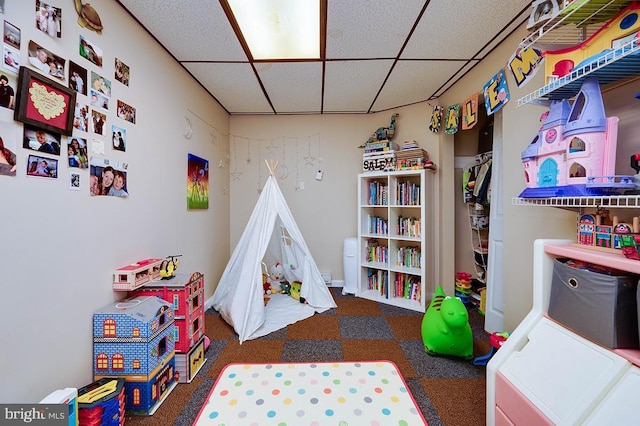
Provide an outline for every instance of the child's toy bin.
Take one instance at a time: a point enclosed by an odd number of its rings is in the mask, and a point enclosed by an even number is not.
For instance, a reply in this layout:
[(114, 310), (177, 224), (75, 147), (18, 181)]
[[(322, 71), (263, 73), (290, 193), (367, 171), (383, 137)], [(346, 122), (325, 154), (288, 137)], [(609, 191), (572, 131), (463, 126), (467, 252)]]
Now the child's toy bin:
[(40, 404), (67, 404), (68, 408), (68, 426), (78, 426), (79, 423), (77, 414), (78, 408), (78, 389), (74, 388), (65, 388), (53, 392), (40, 401)]
[(575, 332), (594, 342), (611, 349), (622, 348), (639, 348), (638, 322), (636, 296), (638, 284), (638, 277), (620, 272), (612, 269), (562, 258), (554, 260), (554, 264), (548, 313), (549, 317), (566, 326)]
[(124, 390), (125, 380), (122, 378), (102, 378), (78, 390), (79, 422), (80, 426), (96, 426), (105, 425), (122, 426), (125, 421), (125, 397)]

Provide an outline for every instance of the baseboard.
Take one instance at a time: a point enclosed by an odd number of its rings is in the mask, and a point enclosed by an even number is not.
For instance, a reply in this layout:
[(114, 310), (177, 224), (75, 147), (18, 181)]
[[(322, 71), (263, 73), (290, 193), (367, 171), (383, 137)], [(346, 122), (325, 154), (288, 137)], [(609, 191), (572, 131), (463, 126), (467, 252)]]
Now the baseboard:
[(329, 287), (344, 287), (345, 282), (343, 281), (345, 280), (332, 280), (330, 285), (326, 285)]
[(212, 296), (206, 300), (205, 303), (204, 307), (205, 311), (212, 307), (213, 305), (213, 296)]

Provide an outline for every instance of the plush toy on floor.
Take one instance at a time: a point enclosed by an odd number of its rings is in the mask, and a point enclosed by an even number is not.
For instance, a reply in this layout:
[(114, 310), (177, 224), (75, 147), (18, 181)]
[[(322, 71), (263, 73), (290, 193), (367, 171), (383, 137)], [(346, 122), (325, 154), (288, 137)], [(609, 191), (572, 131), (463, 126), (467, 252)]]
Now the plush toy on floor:
[(280, 293), (282, 289), (281, 287), (281, 283), (284, 279), (283, 269), (282, 265), (278, 262), (269, 267), (268, 281), (270, 285), (271, 294)]
[(301, 291), (302, 283), (299, 281), (295, 281), (291, 283), (290, 292), (291, 297), (300, 302), (301, 303), (305, 303), (305, 298), (301, 297)]
[(430, 355), (449, 355), (469, 359), (473, 359), (473, 335), (468, 319), (468, 311), (460, 299), (456, 297), (447, 296), (439, 285), (435, 291), (434, 296), (422, 320), (421, 330), (425, 351)]

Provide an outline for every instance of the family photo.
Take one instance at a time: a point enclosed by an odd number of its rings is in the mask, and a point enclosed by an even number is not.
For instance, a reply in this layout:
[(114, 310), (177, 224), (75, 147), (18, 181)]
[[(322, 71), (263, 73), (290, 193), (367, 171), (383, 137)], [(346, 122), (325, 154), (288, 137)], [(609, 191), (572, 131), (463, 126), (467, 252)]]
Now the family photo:
[(107, 196), (128, 197), (127, 176), (127, 164), (115, 161), (111, 161), (108, 159), (92, 157), (90, 163), (90, 194), (93, 196)]

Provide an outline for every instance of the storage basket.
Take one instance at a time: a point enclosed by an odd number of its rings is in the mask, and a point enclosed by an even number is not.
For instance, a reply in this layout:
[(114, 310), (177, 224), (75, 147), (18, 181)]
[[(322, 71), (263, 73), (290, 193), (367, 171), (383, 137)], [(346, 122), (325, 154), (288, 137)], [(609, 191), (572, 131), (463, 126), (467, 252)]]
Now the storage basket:
[(608, 348), (638, 348), (639, 342), (638, 334), (637, 293), (638, 277), (613, 270), (567, 259), (555, 259), (554, 264), (548, 313), (549, 317), (566, 326), (575, 332), (592, 341)]

